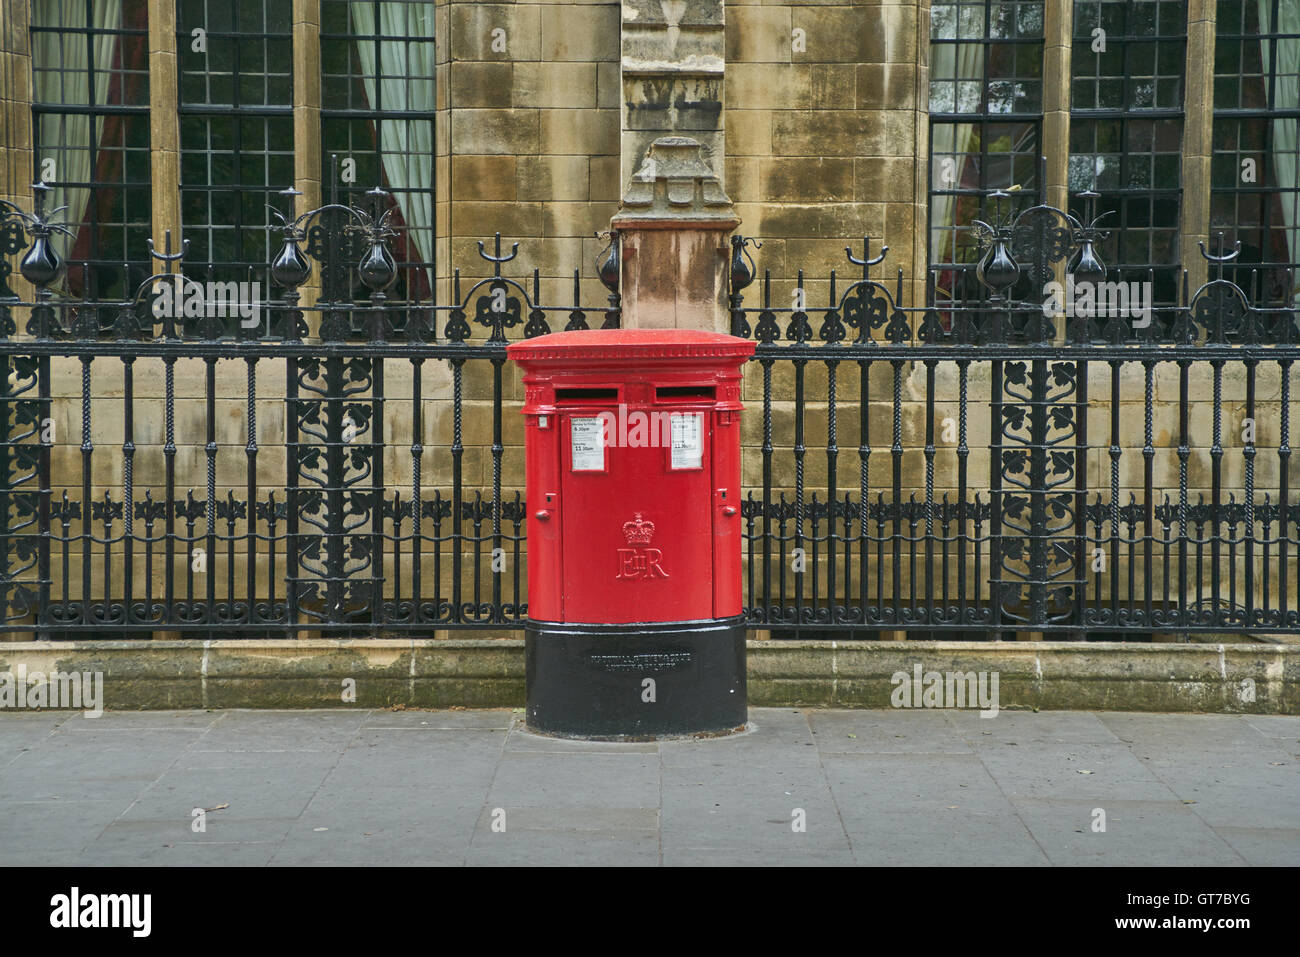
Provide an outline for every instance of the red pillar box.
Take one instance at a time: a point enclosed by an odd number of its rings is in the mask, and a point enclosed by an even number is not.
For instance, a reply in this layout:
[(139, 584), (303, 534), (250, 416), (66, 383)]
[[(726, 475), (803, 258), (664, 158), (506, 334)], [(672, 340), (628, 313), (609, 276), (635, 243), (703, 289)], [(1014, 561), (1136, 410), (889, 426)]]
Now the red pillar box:
[(631, 736), (729, 731), (746, 725), (745, 634), (741, 602), (740, 369), (754, 352), (753, 342), (721, 334), (691, 330), (603, 330), (558, 333), (509, 345), (506, 354), (524, 370), (528, 523), (527, 724), (537, 731), (578, 736)]

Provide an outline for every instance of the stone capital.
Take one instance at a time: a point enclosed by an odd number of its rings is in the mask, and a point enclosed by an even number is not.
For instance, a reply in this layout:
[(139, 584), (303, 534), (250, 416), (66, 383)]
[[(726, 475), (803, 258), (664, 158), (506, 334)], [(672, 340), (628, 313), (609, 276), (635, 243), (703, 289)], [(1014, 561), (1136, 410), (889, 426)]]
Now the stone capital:
[(714, 229), (730, 231), (740, 224), (733, 205), (705, 156), (702, 144), (684, 135), (657, 138), (647, 151), (640, 167), (634, 174), (611, 224), (614, 229)]

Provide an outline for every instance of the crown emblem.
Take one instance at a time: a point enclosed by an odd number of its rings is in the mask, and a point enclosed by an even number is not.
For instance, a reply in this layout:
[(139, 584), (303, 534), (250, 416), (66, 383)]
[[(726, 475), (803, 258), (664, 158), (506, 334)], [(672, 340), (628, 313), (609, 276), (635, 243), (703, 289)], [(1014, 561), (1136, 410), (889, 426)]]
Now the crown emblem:
[(641, 512), (637, 512), (634, 516), (634, 520), (626, 522), (622, 526), (628, 545), (640, 545), (649, 544), (655, 531), (655, 523), (643, 520)]

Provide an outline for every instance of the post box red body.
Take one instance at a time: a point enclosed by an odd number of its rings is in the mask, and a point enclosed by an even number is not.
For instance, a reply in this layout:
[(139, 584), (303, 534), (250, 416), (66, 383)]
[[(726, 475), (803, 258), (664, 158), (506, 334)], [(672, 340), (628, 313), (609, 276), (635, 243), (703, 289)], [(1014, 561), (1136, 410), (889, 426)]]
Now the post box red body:
[(755, 351), (752, 341), (695, 330), (604, 330), (560, 333), (509, 345), (507, 353), (524, 370), (528, 523), (528, 723), (539, 730), (580, 735), (637, 735), (729, 730), (745, 724), (744, 643), (741, 591), (740, 368)]

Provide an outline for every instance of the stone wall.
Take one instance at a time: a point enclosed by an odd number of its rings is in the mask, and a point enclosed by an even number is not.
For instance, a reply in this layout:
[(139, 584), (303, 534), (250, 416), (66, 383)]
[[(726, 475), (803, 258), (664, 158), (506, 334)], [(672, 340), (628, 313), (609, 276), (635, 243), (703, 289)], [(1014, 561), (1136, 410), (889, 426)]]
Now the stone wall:
[[(917, 660), (951, 662), (951, 670), (999, 674), (999, 707), (1003, 710), (1096, 710), (1276, 714), (1300, 714), (1300, 649), (1282, 644), (1138, 645), (1107, 642), (974, 645), (948, 642), (794, 641), (748, 641), (748, 702), (755, 707), (889, 707), (894, 673), (910, 674)], [(149, 643), (106, 641), (15, 644), (4, 647), (0, 666), (12, 672), (103, 672), (104, 698), (116, 710), (248, 708), (338, 708), (340, 682), (347, 677), (356, 681), (357, 708), (523, 707), (525, 700), (525, 659), (522, 639), (484, 640), (459, 636), (450, 640), (162, 641)]]
[(732, 0), (727, 5), (727, 146), (726, 186), (744, 223), (739, 230), (764, 242), (761, 265), (773, 272), (773, 304), (789, 307), (798, 271), (804, 269), (808, 305), (820, 307), (827, 303), (829, 270), (852, 277), (854, 273), (843, 252), (847, 243), (860, 252), (861, 237), (870, 236), (877, 251), (882, 241), (890, 246), (888, 276), (901, 267), (909, 281), (924, 275), (924, 210), (926, 205), (928, 4), (907, 0), (880, 3), (812, 2), (763, 3)]
[(542, 298), (548, 304), (572, 303), (574, 269), (581, 269), (583, 302), (604, 303), (605, 291), (595, 279), (594, 259), (605, 244), (594, 235), (608, 228), (623, 188), (620, 176), (619, 4), (604, 2), (479, 3), (451, 0), (445, 3), (446, 73), (439, 77), (439, 96), (447, 116), (439, 132), (438, 190), (440, 255), (440, 290), (446, 290), (452, 270), (461, 269), (463, 292), (471, 280), (492, 274), (478, 254), (477, 243), (499, 231), (508, 240), (519, 242), (518, 257), (504, 269), (518, 278), (540, 269)]
[(0, 159), (0, 199), (30, 208), (30, 179), (33, 117), (30, 108), (32, 81), (30, 39), (28, 31), (30, 0), (14, 0), (0, 8), (0, 122), (0, 143), (4, 143), (4, 159)]

